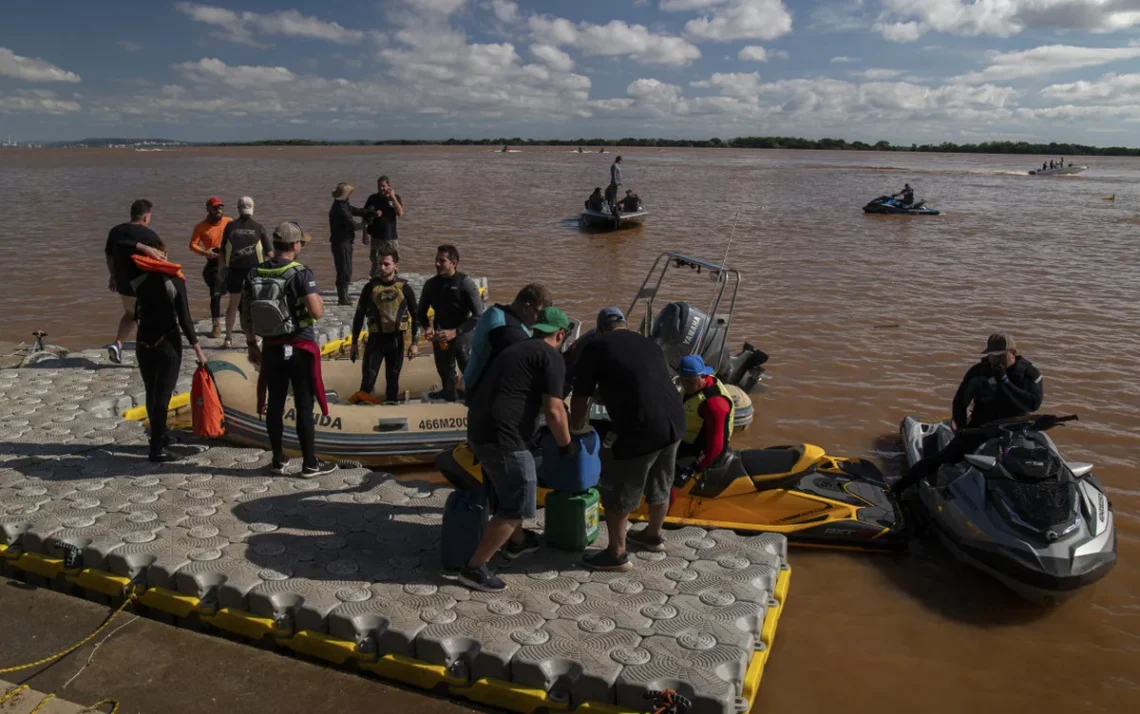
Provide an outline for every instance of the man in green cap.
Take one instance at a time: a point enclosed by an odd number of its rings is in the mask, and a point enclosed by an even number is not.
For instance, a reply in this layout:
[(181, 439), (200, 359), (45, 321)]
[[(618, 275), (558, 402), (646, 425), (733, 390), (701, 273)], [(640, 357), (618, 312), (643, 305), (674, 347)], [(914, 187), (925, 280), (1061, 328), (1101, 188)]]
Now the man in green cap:
[(469, 564), (459, 575), (460, 582), (474, 589), (491, 592), (504, 591), (506, 583), (488, 568), (489, 560), (503, 547), (505, 557), (511, 560), (537, 549), (539, 541), (534, 533), (523, 529), (523, 521), (536, 516), (537, 472), (530, 446), (534, 440), (540, 411), (545, 414), (547, 425), (566, 457), (570, 455), (571, 443), (568, 417), (563, 400), (565, 365), (560, 350), (572, 323), (563, 311), (555, 307), (546, 307), (531, 328), (534, 337), (510, 346), (501, 353), (482, 378), (480, 388), (469, 409), (467, 438), (480, 462), (493, 516)]

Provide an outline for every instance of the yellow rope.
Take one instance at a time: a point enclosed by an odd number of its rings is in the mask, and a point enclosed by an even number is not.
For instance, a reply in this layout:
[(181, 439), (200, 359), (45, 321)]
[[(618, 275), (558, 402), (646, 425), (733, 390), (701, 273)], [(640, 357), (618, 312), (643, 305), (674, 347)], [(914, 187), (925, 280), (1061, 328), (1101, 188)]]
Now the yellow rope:
[[(99, 701), (85, 708), (84, 711), (94, 711), (100, 706), (106, 704), (112, 704), (112, 709), (106, 714), (117, 714), (120, 705), (117, 700), (108, 698)], [(30, 691), (30, 687), (25, 684), (16, 687), (0, 697), (0, 706), (17, 696), (23, 692)], [(56, 694), (47, 694), (36, 706), (29, 714), (37, 714), (45, 704), (56, 698)]]
[[(136, 598), (133, 593), (118, 607), (119, 608), (92, 633), (77, 643), (57, 653), (31, 663), (23, 664), (0, 669), (0, 674), (4, 674), (34, 668), (57, 660), (71, 653), (85, 645), (97, 636), (110, 625), (125, 608)], [(0, 699), (0, 704), (5, 700)]]

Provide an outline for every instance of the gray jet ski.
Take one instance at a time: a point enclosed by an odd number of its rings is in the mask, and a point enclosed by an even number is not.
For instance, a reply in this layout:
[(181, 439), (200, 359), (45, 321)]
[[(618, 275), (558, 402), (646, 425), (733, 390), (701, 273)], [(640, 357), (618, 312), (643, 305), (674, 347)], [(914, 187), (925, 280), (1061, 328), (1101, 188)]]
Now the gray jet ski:
[[(992, 576), (1022, 596), (1041, 604), (1054, 605), (1074, 595), (1078, 589), (1105, 576), (1116, 563), (1116, 536), (1111, 505), (1089, 463), (1066, 463), (1045, 430), (1078, 418), (1046, 415), (996, 423), (960, 432), (986, 440), (960, 463), (942, 465), (935, 475), (911, 487), (907, 492), (918, 513), (957, 559)], [(907, 416), (899, 426), (909, 466), (942, 450), (954, 436), (948, 423), (927, 424)]]

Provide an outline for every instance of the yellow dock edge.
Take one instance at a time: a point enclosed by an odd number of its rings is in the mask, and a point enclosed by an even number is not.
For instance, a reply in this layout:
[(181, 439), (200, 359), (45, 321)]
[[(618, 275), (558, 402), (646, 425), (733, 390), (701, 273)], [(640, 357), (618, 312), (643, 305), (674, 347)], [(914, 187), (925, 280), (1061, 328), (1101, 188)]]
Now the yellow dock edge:
[[(136, 602), (151, 609), (184, 618), (196, 615), (208, 625), (255, 641), (270, 637), (278, 646), (337, 665), (354, 660), (360, 669), (397, 682), (426, 690), (435, 690), (443, 686), (453, 696), (521, 714), (533, 714), (538, 711), (569, 712), (576, 714), (634, 714), (638, 712), (611, 703), (591, 701), (570, 709), (569, 703), (551, 699), (546, 691), (496, 679), (485, 678), (472, 682), (451, 676), (445, 667), (401, 655), (390, 654), (381, 656), (360, 653), (355, 643), (308, 630), (294, 633), (279, 629), (273, 619), (230, 608), (216, 609), (195, 597), (160, 588), (152, 588), (136, 594)], [(105, 595), (127, 594), (132, 586), (129, 578), (95, 569), (64, 570), (62, 560), (33, 553), (21, 553), (17, 559), (8, 556), (8, 546), (0, 545), (0, 555), (18, 570), (50, 578), (63, 573), (70, 583), (82, 589)], [(742, 697), (751, 707), (756, 698), (790, 585), (791, 567), (784, 567), (780, 574), (761, 630), (761, 645), (753, 654), (742, 686)]]

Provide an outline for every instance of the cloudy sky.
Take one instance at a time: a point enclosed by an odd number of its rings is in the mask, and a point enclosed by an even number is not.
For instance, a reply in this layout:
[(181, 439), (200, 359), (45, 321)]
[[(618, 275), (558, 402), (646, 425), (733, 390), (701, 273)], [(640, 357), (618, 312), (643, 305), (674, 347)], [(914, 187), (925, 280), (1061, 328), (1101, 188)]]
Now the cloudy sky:
[(1140, 0), (491, 0), (215, 0), (207, 1), (4, 2), (0, 46), (0, 139), (73, 139), (88, 136), (166, 137), (189, 140), (239, 140), (294, 137), (319, 138), (575, 137), (788, 135), (889, 141), (1066, 140), (1097, 144), (1140, 145)]

